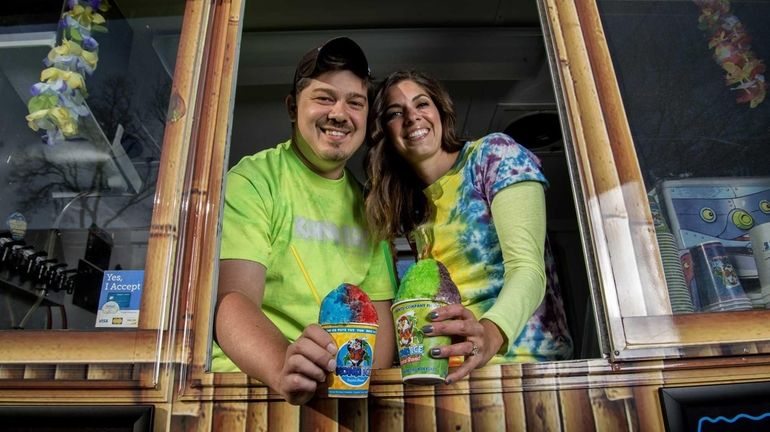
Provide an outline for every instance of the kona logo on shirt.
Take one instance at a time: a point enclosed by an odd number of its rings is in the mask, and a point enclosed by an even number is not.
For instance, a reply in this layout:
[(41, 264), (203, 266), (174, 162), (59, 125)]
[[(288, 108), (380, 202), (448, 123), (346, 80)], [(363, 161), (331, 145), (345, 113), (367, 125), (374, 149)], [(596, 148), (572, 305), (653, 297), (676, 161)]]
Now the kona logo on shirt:
[(346, 226), (340, 227), (328, 221), (316, 221), (307, 219), (300, 217), (296, 217), (294, 221), (294, 234), (299, 238), (307, 240), (324, 241), (328, 241), (351, 247), (364, 248), (366, 245), (366, 240), (364, 232), (362, 228), (354, 226)]

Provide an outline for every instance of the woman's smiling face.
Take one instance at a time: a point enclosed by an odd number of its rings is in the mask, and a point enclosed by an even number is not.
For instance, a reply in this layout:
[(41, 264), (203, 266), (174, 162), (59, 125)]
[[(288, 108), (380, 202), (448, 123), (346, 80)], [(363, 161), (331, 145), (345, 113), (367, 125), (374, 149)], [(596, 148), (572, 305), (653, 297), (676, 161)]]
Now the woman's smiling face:
[(399, 154), (403, 158), (412, 166), (428, 162), (444, 152), (441, 146), (442, 140), (442, 124), (440, 114), (434, 102), (423, 87), (411, 80), (403, 80), (390, 87), (387, 91), (385, 101), (385, 111), (383, 123), (387, 136)]

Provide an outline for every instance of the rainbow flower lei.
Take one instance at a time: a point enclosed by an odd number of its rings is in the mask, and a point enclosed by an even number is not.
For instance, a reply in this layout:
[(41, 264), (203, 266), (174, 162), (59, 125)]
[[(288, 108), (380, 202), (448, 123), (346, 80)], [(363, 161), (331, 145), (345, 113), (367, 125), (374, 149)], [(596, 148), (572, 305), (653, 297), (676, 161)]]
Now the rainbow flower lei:
[(709, 33), (709, 48), (714, 50), (713, 57), (726, 73), (725, 78), (725, 84), (740, 93), (736, 99), (738, 103), (748, 103), (751, 108), (757, 107), (765, 98), (767, 87), (764, 74), (766, 67), (762, 60), (757, 58), (751, 48), (751, 39), (738, 18), (731, 11), (731, 5), (729, 0), (693, 0), (701, 9), (701, 14), (698, 19), (700, 29)]
[(98, 11), (105, 12), (110, 8), (106, 0), (67, 0), (66, 7), (59, 22), (60, 41), (42, 62), (48, 67), (41, 72), (40, 81), (32, 86), (30, 90), (32, 97), (28, 102), (29, 113), (26, 117), (29, 127), (36, 131), (42, 129), (46, 131), (48, 145), (53, 145), (78, 133), (78, 117), (89, 115), (89, 110), (85, 102), (87, 91), (84, 76), (92, 74), (96, 68), (98, 60), (98, 43), (92, 36), (92, 32), (107, 32), (104, 18)]

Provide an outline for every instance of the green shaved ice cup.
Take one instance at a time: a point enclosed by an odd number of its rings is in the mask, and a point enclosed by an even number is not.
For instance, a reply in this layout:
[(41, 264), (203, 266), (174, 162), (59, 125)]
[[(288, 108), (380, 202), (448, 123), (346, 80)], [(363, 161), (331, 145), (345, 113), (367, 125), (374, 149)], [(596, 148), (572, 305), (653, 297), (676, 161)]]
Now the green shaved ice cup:
[(420, 329), (431, 322), (426, 318), (432, 310), (446, 305), (447, 303), (436, 301), (431, 298), (420, 298), (398, 301), (392, 305), (391, 310), (393, 314), (401, 373), (403, 382), (408, 384), (433, 385), (445, 382), (448, 371), (448, 358), (434, 358), (430, 356), (430, 350), (435, 347), (450, 345), (452, 339), (448, 336), (425, 336)]

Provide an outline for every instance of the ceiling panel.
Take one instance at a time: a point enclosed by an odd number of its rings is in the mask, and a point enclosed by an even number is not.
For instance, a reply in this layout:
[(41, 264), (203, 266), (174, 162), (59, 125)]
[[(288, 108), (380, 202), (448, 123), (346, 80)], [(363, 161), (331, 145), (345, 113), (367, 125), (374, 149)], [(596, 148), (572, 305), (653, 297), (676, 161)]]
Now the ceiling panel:
[(544, 59), (545, 53), (540, 29), (529, 29), (493, 27), (489, 28), (445, 28), (354, 30), (341, 31), (337, 30), (293, 32), (250, 32), (243, 35), (239, 65), (238, 85), (261, 85), (290, 84), (298, 58), (311, 47), (316, 46), (333, 37), (343, 34), (354, 39), (365, 51), (374, 75), (381, 78), (396, 69), (411, 68), (427, 71), (443, 80), (497, 81), (502, 80), (518, 80), (530, 78), (538, 73)]
[(245, 7), (244, 31), (307, 30), (368, 28), (463, 26), (487, 26), (491, 25), (512, 26), (539, 26), (536, 0), (477, 0), (473, 1), (461, 0), (400, 0), (382, 1), (364, 0), (353, 2), (327, 2), (312, 0), (256, 1), (247, 0)]

